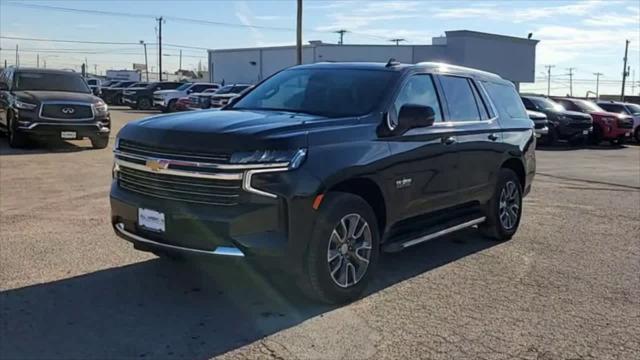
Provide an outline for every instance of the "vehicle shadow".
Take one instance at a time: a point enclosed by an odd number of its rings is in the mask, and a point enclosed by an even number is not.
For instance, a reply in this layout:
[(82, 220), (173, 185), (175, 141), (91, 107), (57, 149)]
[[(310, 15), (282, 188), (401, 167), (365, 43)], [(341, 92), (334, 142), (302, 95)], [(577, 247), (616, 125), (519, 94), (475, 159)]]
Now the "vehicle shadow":
[[(0, 292), (2, 328), (0, 346), (4, 358), (72, 358), (93, 359), (118, 358), (209, 358), (235, 349), (334, 309), (335, 307), (315, 303), (303, 297), (290, 284), (290, 279), (277, 272), (259, 270), (242, 262), (228, 260), (194, 259), (186, 263), (176, 263), (161, 259), (152, 260), (100, 271), (72, 278)], [(447, 238), (442, 238), (401, 253), (382, 255), (380, 268), (366, 296), (397, 283), (490, 247), (497, 244), (481, 237), (477, 231), (469, 230)]]
[(7, 137), (5, 136), (0, 137), (0, 156), (19, 155), (35, 154), (77, 152), (88, 150), (93, 150), (89, 142), (87, 141), (88, 146), (83, 146), (73, 143), (61, 140), (51, 141), (46, 142), (35, 139), (30, 141), (26, 147), (17, 149), (9, 146)]

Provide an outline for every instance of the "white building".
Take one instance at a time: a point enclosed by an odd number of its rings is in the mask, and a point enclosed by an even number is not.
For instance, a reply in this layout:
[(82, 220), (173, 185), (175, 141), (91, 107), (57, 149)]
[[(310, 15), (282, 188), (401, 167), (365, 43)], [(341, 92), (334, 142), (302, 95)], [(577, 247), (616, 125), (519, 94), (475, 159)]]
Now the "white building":
[[(328, 61), (338, 62), (345, 61), (386, 62), (391, 58), (403, 63), (416, 63), (424, 61), (436, 61), (475, 68), (495, 73), (513, 82), (518, 86), (520, 82), (535, 82), (535, 52), (538, 41), (529, 39), (470, 31), (445, 31), (446, 36), (433, 38), (432, 45), (347, 45), (329, 44), (315, 41), (303, 46), (303, 63), (310, 63)], [(295, 46), (208, 50), (209, 78), (212, 82), (238, 83), (255, 83), (282, 69), (296, 64)]]

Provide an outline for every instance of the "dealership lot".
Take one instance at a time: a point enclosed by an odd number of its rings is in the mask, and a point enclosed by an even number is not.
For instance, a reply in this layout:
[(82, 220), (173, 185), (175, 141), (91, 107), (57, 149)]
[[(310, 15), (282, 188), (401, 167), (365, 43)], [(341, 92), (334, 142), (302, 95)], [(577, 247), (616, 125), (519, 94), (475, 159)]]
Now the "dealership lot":
[[(364, 299), (344, 307), (319, 306), (300, 297), (279, 274), (268, 274), (235, 261), (198, 259), (194, 263), (175, 264), (135, 250), (113, 234), (109, 219), (108, 192), (112, 159), (110, 150), (91, 150), (86, 142), (65, 143), (20, 151), (8, 148), (6, 139), (0, 139), (0, 315), (3, 336), (0, 340), (3, 358), (206, 358), (222, 355), (231, 358), (396, 358), (579, 359), (638, 358), (640, 344), (640, 146), (611, 147), (607, 145), (583, 149), (559, 147), (537, 151), (538, 175), (525, 205), (522, 227), (511, 242), (497, 243), (485, 240), (473, 229), (396, 254), (384, 255), (376, 280)], [(120, 109), (112, 111), (114, 134), (124, 123), (152, 113)]]

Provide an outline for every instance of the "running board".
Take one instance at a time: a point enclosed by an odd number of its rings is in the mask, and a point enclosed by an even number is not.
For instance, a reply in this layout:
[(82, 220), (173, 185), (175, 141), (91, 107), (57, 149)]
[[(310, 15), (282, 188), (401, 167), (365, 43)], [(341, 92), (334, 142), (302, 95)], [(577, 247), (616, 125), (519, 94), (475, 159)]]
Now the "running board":
[(453, 226), (413, 239), (401, 242), (395, 242), (388, 245), (384, 247), (384, 252), (396, 252), (401, 251), (408, 247), (432, 240), (445, 235), (470, 227), (483, 223), (486, 219), (486, 217), (481, 217)]

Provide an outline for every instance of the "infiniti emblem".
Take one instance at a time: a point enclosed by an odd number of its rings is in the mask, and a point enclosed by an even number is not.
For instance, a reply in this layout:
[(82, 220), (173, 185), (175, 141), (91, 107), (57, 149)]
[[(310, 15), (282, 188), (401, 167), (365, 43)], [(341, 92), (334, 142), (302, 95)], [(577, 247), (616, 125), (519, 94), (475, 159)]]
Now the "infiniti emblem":
[(65, 114), (73, 114), (75, 111), (75, 109), (71, 107), (65, 107), (61, 109), (61, 112)]

